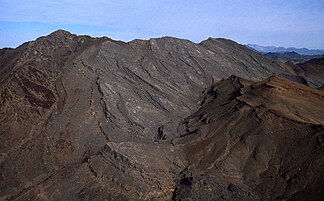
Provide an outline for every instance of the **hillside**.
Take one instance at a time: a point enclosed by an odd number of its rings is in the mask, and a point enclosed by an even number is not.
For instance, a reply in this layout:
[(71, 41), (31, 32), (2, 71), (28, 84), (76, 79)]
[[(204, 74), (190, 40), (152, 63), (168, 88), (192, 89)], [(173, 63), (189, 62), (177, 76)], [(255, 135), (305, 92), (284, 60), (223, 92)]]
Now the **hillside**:
[(303, 63), (298, 64), (296, 70), (299, 75), (305, 77), (308, 81), (310, 83), (317, 87), (321, 87), (324, 86), (324, 79), (323, 81), (324, 73), (324, 58), (315, 58)]
[(191, 178), (190, 188), (180, 184), (177, 190), (177, 197), (187, 200), (189, 196), (195, 200), (319, 200), (323, 199), (324, 172), (322, 168), (324, 164), (323, 129), (324, 93), (281, 78), (271, 77), (263, 81), (255, 83), (233, 76), (207, 89), (205, 101), (200, 109), (185, 119), (179, 126), (180, 137), (175, 140), (177, 145), (181, 145), (188, 161), (189, 165), (184, 172), (185, 176)]

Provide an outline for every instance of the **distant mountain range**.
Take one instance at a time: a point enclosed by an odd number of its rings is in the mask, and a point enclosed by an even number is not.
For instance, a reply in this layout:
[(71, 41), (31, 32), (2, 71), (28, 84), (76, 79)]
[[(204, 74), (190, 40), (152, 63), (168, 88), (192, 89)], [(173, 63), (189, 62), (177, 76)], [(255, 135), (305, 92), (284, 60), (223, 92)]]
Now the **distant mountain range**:
[(272, 46), (262, 46), (254, 44), (247, 44), (246, 46), (251, 49), (255, 50), (262, 53), (277, 52), (295, 52), (302, 55), (317, 55), (324, 54), (324, 49), (312, 49), (302, 48), (288, 47), (290, 48)]

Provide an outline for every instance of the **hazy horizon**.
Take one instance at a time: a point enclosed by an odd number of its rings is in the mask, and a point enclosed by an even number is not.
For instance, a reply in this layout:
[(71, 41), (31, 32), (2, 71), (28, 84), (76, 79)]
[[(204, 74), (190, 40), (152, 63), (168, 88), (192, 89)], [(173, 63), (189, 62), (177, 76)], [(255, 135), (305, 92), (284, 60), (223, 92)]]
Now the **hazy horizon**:
[(242, 44), (255, 44), (263, 46), (292, 47), (314, 49), (324, 49), (324, 1), (311, 0), (306, 2), (301, 0), (291, 1), (254, 1), (222, 0), (210, 2), (206, 1), (180, 1), (140, 0), (135, 2), (128, 0), (122, 2), (114, 0), (110, 1), (94, 0), (90, 2), (84, 1), (73, 1), (60, 0), (48, 2), (37, 0), (28, 0), (21, 2), (16, 0), (8, 1), (0, 0), (1, 5), (0, 12), (0, 48), (7, 47), (16, 47), (26, 42), (48, 34), (58, 29), (63, 29), (78, 35), (89, 35), (94, 37), (105, 36), (118, 40), (127, 41), (135, 39), (145, 39), (168, 36), (187, 39), (197, 43), (210, 37), (230, 39)]

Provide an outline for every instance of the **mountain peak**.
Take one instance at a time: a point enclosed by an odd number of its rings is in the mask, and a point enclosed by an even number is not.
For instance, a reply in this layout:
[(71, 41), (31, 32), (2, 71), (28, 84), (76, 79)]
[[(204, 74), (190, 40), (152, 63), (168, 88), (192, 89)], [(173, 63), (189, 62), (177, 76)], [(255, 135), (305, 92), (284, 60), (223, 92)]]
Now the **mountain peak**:
[(58, 38), (67, 38), (72, 36), (75, 34), (71, 34), (71, 33), (67, 31), (62, 29), (59, 29), (53, 32), (48, 35), (49, 37)]
[(55, 31), (50, 34), (51, 35), (72, 35), (70, 32), (62, 29), (59, 29)]

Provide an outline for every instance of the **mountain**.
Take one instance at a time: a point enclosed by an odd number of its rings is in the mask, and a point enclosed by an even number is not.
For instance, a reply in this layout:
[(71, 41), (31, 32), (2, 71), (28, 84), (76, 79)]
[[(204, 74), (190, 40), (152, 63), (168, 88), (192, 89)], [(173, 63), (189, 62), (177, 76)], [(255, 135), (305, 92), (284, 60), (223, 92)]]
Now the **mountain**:
[(271, 52), (263, 54), (265, 55), (265, 56), (272, 60), (278, 61), (286, 63), (286, 62), (290, 62), (294, 64), (303, 63), (308, 61), (312, 59), (320, 58), (324, 58), (324, 55), (301, 55), (295, 52)]
[(319, 55), (324, 54), (324, 50), (322, 49), (314, 49), (300, 48), (288, 47), (290, 48), (271, 46), (262, 46), (254, 44), (247, 44), (246, 46), (252, 49), (265, 54), (266, 53), (273, 52), (277, 53), (277, 52), (281, 53), (286, 52), (295, 52), (301, 55)]
[[(323, 123), (323, 91), (306, 86), (309, 74), (300, 77), (294, 66), (281, 65), (260, 54), (230, 40), (218, 38), (210, 38), (198, 44), (185, 40), (169, 37), (155, 38), (147, 40), (136, 40), (126, 43), (105, 37), (97, 38), (75, 35), (60, 29), (47, 36), (23, 44), (15, 49), (0, 49), (0, 200), (204, 200), (257, 200), (290, 199), (297, 200), (323, 198)], [(312, 82), (318, 86), (324, 80), (311, 78)], [(285, 79), (305, 81), (304, 85)]]

